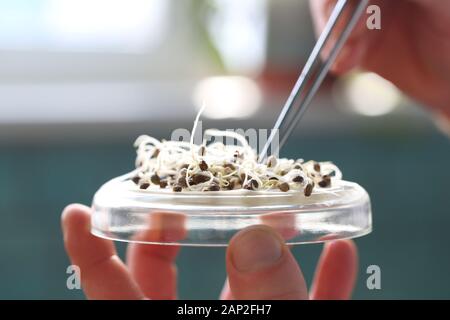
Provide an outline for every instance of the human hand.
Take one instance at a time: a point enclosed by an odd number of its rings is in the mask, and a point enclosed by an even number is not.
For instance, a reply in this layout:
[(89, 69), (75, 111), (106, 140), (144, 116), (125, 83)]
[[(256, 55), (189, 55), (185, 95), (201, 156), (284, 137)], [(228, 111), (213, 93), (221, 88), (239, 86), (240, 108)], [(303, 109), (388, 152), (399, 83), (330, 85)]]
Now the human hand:
[[(228, 277), (221, 295), (222, 299), (344, 299), (350, 298), (357, 272), (357, 256), (355, 244), (348, 240), (336, 240), (326, 244), (318, 264), (311, 292), (308, 294), (306, 284), (299, 266), (281, 236), (273, 229), (267, 226), (260, 225), (250, 227), (237, 233), (230, 242), (226, 256), (226, 264)], [(73, 264), (79, 266), (81, 271), (81, 282), (86, 296), (90, 299), (176, 299), (176, 288), (177, 274), (175, 262), (179, 247), (130, 243), (127, 252), (127, 263), (122, 262), (117, 255), (112, 241), (96, 237), (90, 233), (90, 219), (91, 209), (85, 206), (74, 204), (67, 207), (62, 214), (62, 225), (66, 250)]]
[[(369, 3), (379, 5), (381, 12), (381, 30), (368, 30), (365, 22), (368, 15), (363, 15), (343, 48), (332, 69), (336, 73), (344, 73), (356, 67), (374, 72), (392, 82), (403, 91), (420, 102), (424, 103), (450, 118), (450, 7), (445, 1), (437, 0), (401, 0), (397, 1), (373, 0)], [(322, 30), (336, 2), (335, 0), (310, 0), (312, 14), (317, 32)]]

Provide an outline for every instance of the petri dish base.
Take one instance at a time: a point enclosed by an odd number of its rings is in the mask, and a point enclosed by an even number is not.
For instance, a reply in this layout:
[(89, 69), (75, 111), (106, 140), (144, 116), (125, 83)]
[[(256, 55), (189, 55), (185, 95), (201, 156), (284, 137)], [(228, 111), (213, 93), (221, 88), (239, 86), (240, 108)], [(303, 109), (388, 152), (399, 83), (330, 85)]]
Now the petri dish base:
[(300, 191), (252, 191), (242, 190), (207, 192), (189, 192), (177, 193), (164, 189), (139, 190), (131, 180), (132, 173), (108, 181), (96, 193), (93, 200), (92, 233), (97, 236), (113, 240), (152, 244), (202, 246), (226, 246), (234, 234), (240, 230), (252, 225), (264, 224), (276, 229), (288, 244), (296, 244), (322, 242), (335, 239), (352, 238), (362, 236), (371, 232), (372, 225), (370, 200), (366, 191), (356, 183), (336, 179), (329, 188), (315, 189), (311, 197), (305, 197)]

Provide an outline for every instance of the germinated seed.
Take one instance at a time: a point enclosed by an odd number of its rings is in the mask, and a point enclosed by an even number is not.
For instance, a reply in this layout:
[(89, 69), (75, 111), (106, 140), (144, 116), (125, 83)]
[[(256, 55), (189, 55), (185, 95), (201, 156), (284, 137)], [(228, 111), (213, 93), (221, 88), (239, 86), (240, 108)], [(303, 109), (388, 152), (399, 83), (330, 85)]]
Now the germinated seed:
[(159, 184), (160, 188), (164, 189), (165, 188), (167, 187), (168, 183), (166, 180), (161, 180)]
[(326, 176), (323, 176), (321, 181), (318, 183), (320, 187), (325, 188), (325, 187), (329, 187), (331, 183), (331, 180), (329, 176), (325, 175)]
[(220, 190), (220, 186), (217, 184), (214, 183), (210, 185), (208, 189), (210, 191), (218, 191)]
[(274, 168), (277, 164), (277, 160), (275, 156), (271, 155), (267, 160), (267, 167), (270, 168)]
[(140, 185), (140, 189), (146, 189), (151, 185), (148, 183), (143, 183)]
[(201, 183), (206, 182), (210, 180), (210, 177), (203, 174), (195, 174), (190, 178), (189, 183), (189, 184), (194, 185)]
[(314, 186), (312, 182), (311, 184), (307, 184), (307, 185), (304, 190), (304, 195), (308, 197), (309, 196), (312, 194), (313, 188)]
[(158, 156), (160, 152), (161, 151), (157, 148), (156, 148), (153, 153), (152, 155), (152, 159), (153, 158), (159, 157)]
[(282, 184), (281, 182), (278, 186), (281, 191), (285, 192), (289, 191), (290, 188), (288, 183), (284, 182)]
[(203, 160), (201, 160), (199, 164), (199, 166), (202, 171), (206, 171), (208, 168), (208, 167), (207, 163)]
[(226, 163), (222, 166), (225, 168), (228, 168), (234, 171), (236, 169), (234, 165), (231, 163)]
[(203, 144), (199, 149), (199, 154), (200, 156), (204, 156), (206, 152), (206, 148)]
[(158, 185), (159, 185), (160, 181), (160, 177), (156, 174), (153, 174), (150, 179), (153, 184)]
[(230, 189), (232, 189), (232, 190), (241, 188), (242, 184), (241, 185), (241, 180), (239, 178), (235, 177), (236, 178), (232, 178), (229, 183)]
[(177, 183), (184, 188), (188, 187), (187, 186), (186, 179), (185, 177), (180, 177), (179, 179), (178, 177)]
[(139, 176), (136, 176), (132, 178), (132, 180), (137, 186), (139, 184), (140, 178)]
[[(191, 147), (184, 142), (170, 141), (155, 141), (156, 139), (149, 137), (141, 137), (136, 141), (138, 174), (130, 179), (140, 188), (145, 189), (152, 185), (156, 185), (163, 189), (168, 187), (176, 192), (184, 191), (202, 191), (237, 190), (241, 189), (254, 190), (274, 190), (278, 189), (282, 191), (296, 190), (301, 185), (306, 184), (302, 191), (306, 196), (310, 196), (314, 189), (314, 183), (323, 188), (329, 187), (334, 180), (341, 179), (342, 174), (336, 166), (328, 162), (322, 163), (311, 161), (305, 163), (301, 160), (280, 159), (271, 155), (264, 164), (258, 163), (256, 153), (246, 142), (244, 136), (236, 134), (232, 137), (241, 143), (239, 147), (219, 143), (203, 144), (195, 147), (197, 151), (193, 153)], [(211, 136), (222, 136), (222, 132), (210, 133)]]
[(321, 167), (319, 163), (315, 163), (314, 166), (314, 170), (318, 172), (322, 171), (321, 170)]

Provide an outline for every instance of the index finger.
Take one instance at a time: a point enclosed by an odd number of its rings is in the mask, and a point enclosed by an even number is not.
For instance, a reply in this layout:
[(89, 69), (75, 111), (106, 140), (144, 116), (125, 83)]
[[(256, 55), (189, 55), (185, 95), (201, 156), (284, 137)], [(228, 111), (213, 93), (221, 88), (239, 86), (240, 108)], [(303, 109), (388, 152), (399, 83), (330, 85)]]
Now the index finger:
[[(357, 66), (361, 63), (363, 56), (367, 49), (367, 45), (364, 36), (366, 34), (365, 17), (363, 15), (355, 26), (353, 30), (331, 68), (331, 71), (337, 73), (344, 73)], [(327, 23), (332, 11), (336, 4), (337, 0), (310, 0), (310, 6), (314, 25), (317, 35), (321, 33)], [(323, 51), (322, 56), (324, 59), (328, 56), (333, 45), (342, 31), (346, 23), (350, 18), (350, 14), (353, 10), (356, 4), (356, 1), (351, 1), (348, 8), (344, 12), (343, 17), (340, 18)]]
[(112, 241), (99, 238), (91, 234), (90, 229), (90, 208), (80, 205), (74, 204), (65, 208), (62, 215), (62, 225), (64, 237), (65, 247), (72, 264), (78, 266), (81, 272), (80, 277), (84, 292), (89, 299), (140, 299), (144, 298), (137, 285), (135, 284), (122, 261), (118, 257)]
[(185, 214), (174, 212), (153, 212), (149, 217), (148, 229), (138, 233), (134, 236), (134, 240), (142, 243), (131, 243), (128, 248), (127, 255), (127, 262), (129, 266), (131, 274), (140, 287), (144, 294), (151, 299), (175, 299), (177, 294), (177, 269), (175, 264), (175, 260), (179, 249), (178, 245), (147, 244), (151, 243), (169, 242), (173, 243), (182, 241), (186, 235), (185, 220)]

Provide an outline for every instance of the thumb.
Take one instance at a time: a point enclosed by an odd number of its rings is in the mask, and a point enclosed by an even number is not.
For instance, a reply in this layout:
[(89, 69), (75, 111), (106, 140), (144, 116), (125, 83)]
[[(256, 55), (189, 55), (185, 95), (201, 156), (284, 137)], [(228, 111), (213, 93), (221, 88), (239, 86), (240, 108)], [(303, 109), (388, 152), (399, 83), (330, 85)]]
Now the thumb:
[(308, 297), (306, 285), (301, 271), (295, 259), (279, 234), (269, 227), (262, 225), (257, 225), (245, 229), (236, 234), (232, 239), (227, 250), (226, 263), (230, 287), (232, 295), (235, 299), (252, 299), (256, 300), (273, 299), (307, 299)]

